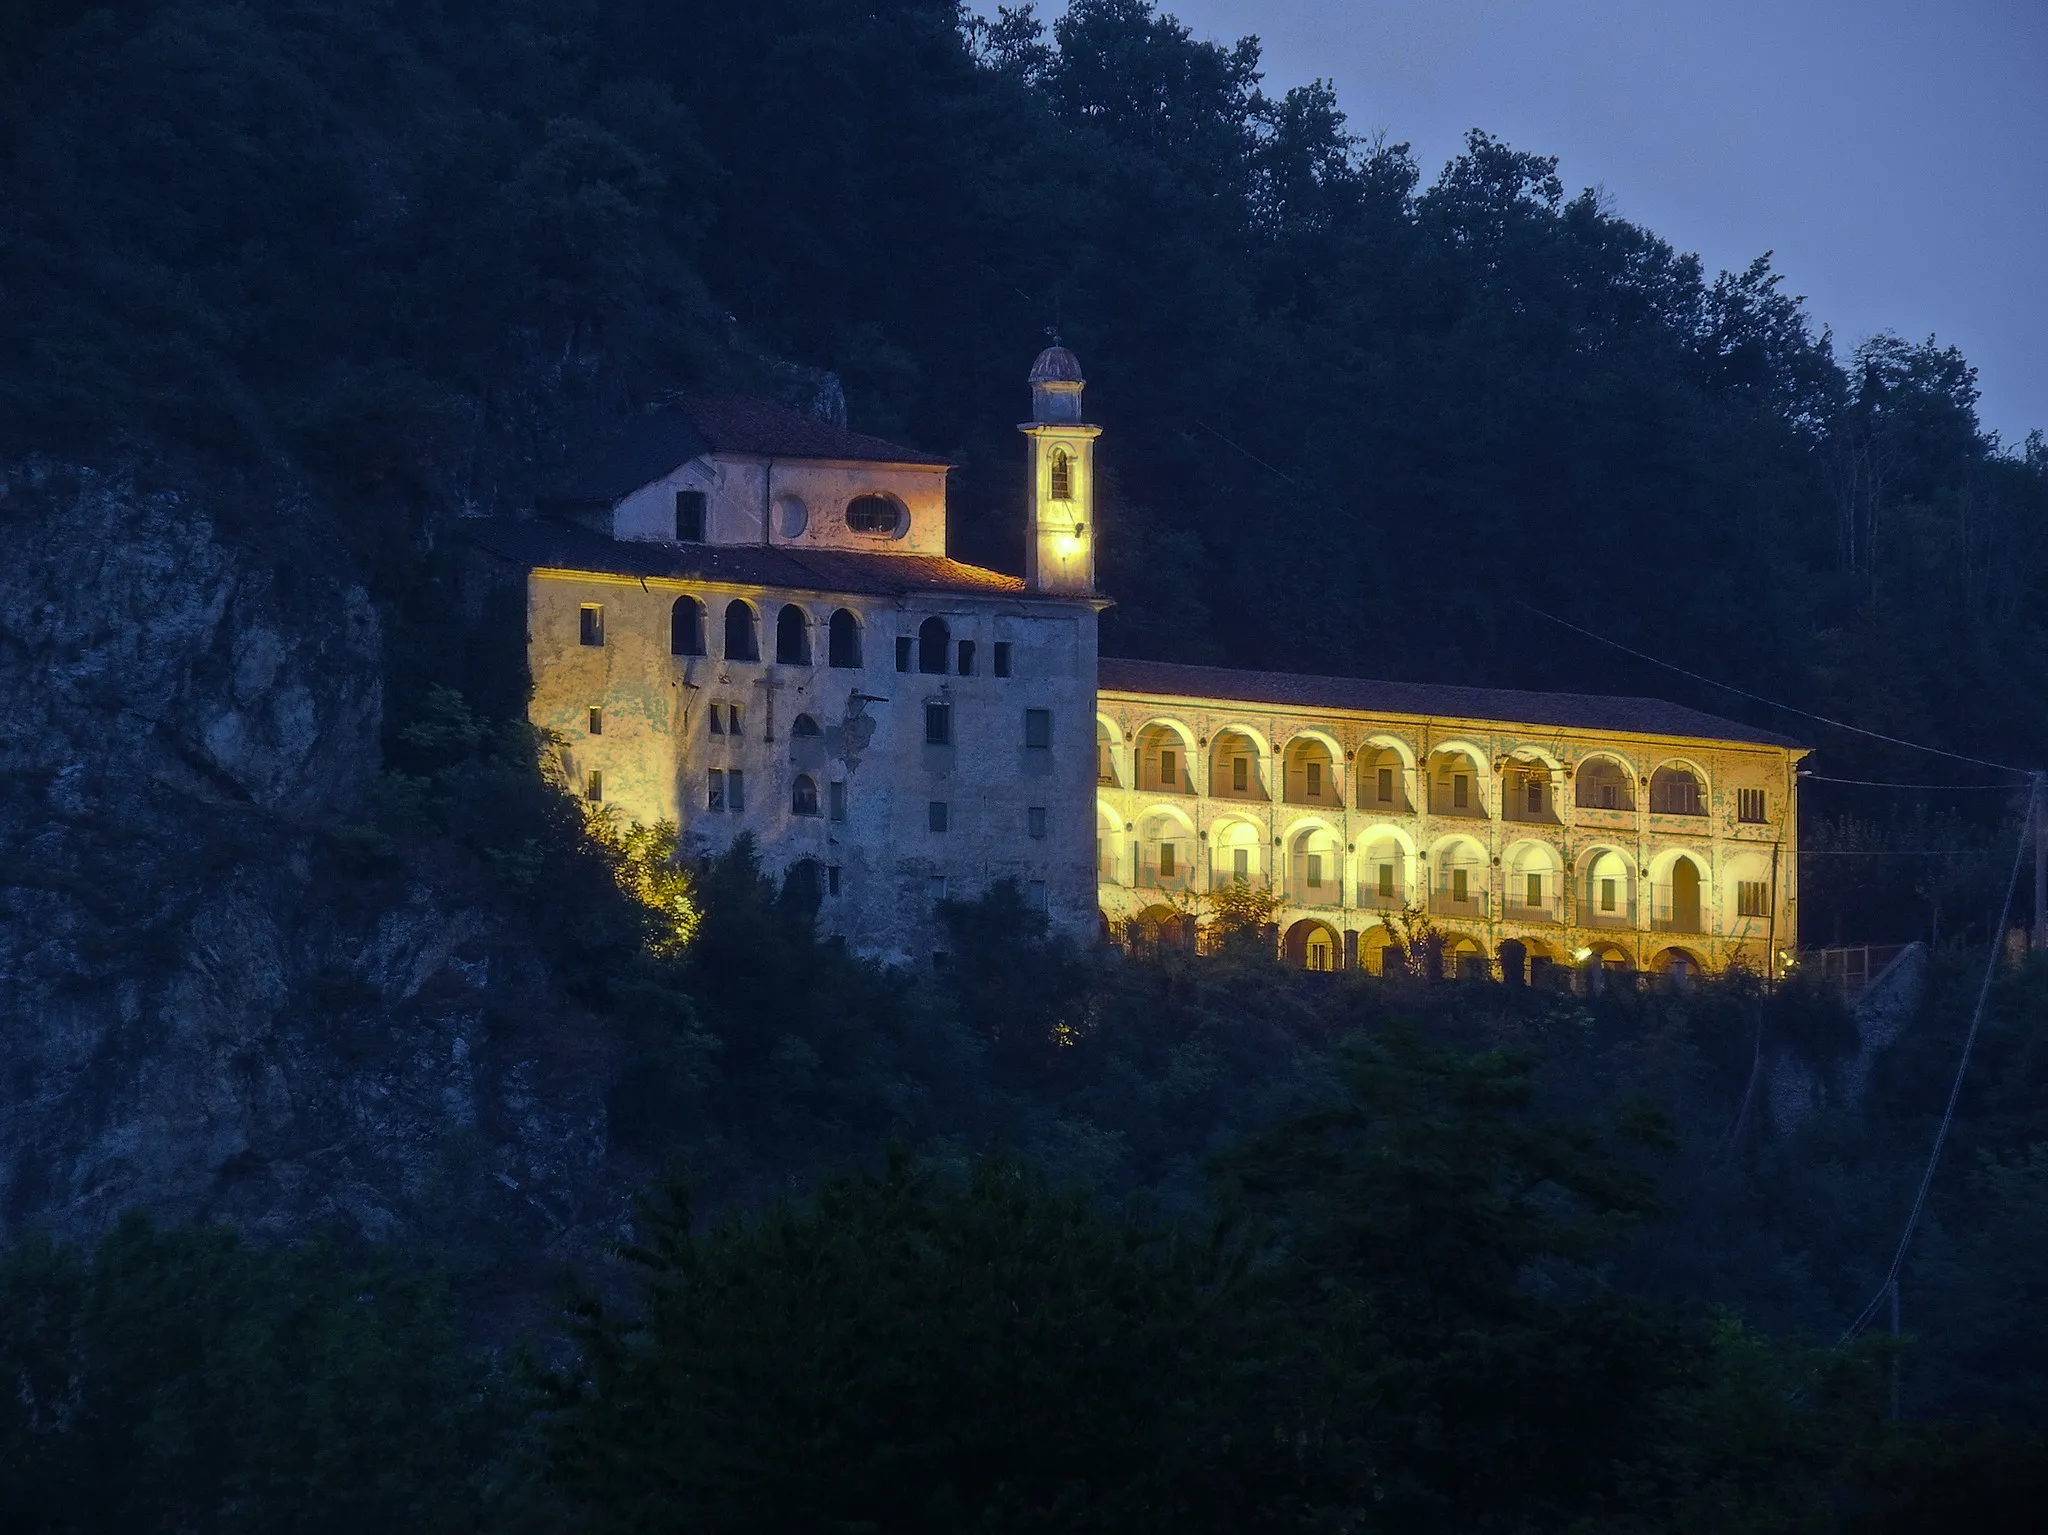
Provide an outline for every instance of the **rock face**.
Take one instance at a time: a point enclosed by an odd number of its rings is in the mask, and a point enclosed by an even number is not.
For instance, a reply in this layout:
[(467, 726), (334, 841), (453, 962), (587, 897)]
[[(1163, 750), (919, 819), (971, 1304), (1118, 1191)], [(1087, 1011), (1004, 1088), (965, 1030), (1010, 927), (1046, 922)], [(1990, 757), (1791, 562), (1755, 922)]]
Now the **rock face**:
[(120, 478), (35, 466), (0, 477), (0, 648), (0, 1242), (31, 1228), (86, 1239), (131, 1207), (169, 1219), (221, 1219), (286, 1238), (321, 1230), (445, 1239), (450, 1257), (500, 1266), (482, 1247), (546, 1257), (586, 1245), (614, 1214), (604, 1176), (603, 1068), (521, 1000), (543, 983), (496, 946), (493, 914), (451, 896), (417, 868), (365, 878), (340, 835), (379, 765), (381, 635), (373, 603), (339, 564), (251, 554), (186, 496), (142, 493)]

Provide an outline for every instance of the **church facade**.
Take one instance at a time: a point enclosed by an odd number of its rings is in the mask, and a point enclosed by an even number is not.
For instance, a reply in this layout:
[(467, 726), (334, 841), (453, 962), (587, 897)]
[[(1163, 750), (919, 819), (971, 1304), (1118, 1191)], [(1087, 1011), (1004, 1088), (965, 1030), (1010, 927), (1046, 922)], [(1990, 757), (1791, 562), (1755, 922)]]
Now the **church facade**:
[(946, 461), (760, 401), (691, 400), (637, 418), (620, 441), (559, 484), (531, 519), (475, 519), (471, 541), (523, 575), (531, 708), (572, 791), (628, 821), (675, 823), (686, 855), (712, 855), (751, 833), (767, 867), (815, 893), (821, 928), (894, 963), (927, 962), (944, 950), (937, 905), (1009, 879), (1059, 929), (1084, 938), (1108, 930), (1192, 941), (1209, 891), (1228, 883), (1272, 892), (1282, 950), (1306, 968), (1374, 967), (1421, 923), (1442, 936), (1448, 965), (1467, 971), (1538, 962), (1713, 971), (1738, 962), (1768, 973), (1796, 935), (1796, 743), (1658, 701), (1431, 687), (1099, 659), (1094, 561), (1094, 443), (1078, 361), (1055, 345), (1030, 370), (1031, 419), (1022, 424), (1029, 500), (1025, 574), (1014, 577), (946, 557)]

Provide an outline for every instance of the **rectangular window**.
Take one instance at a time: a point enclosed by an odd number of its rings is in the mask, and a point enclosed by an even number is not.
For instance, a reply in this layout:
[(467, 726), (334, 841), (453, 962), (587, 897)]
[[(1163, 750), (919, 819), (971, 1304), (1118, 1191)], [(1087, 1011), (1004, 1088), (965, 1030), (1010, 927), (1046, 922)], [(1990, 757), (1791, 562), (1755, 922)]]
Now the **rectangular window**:
[(693, 490), (678, 490), (675, 495), (675, 539), (680, 542), (703, 542), (705, 534), (706, 492)]
[(1599, 881), (1599, 908), (1604, 913), (1614, 913), (1618, 908), (1618, 881), (1613, 878), (1604, 878)]
[(715, 702), (709, 705), (709, 733), (713, 735), (721, 735), (726, 734), (723, 705)]
[(1237, 792), (1247, 792), (1249, 785), (1249, 759), (1241, 756), (1232, 759), (1232, 789)]
[(976, 642), (972, 640), (960, 640), (957, 649), (957, 669), (959, 676), (975, 676)]
[(927, 885), (927, 896), (934, 904), (948, 900), (948, 881), (946, 876), (940, 875), (928, 876)]
[(744, 713), (742, 705), (735, 703), (729, 705), (727, 712), (728, 732), (733, 737), (740, 737), (743, 733), (743, 723)]
[(993, 647), (993, 675), (998, 678), (1009, 678), (1012, 674), (1012, 662), (1013, 648), (1011, 642), (997, 641)]
[(1531, 779), (1526, 782), (1525, 788), (1527, 812), (1531, 814), (1541, 814), (1543, 807), (1543, 785), (1540, 780)]
[(1307, 854), (1306, 859), (1306, 883), (1309, 888), (1320, 889), (1323, 883), (1323, 859), (1321, 854)]
[(1024, 717), (1024, 740), (1027, 748), (1049, 748), (1051, 744), (1052, 726), (1052, 712), (1048, 709), (1026, 709)]
[(828, 814), (831, 821), (844, 822), (846, 818), (847, 784), (842, 780), (835, 780), (828, 783)]
[(718, 769), (711, 769), (708, 775), (708, 789), (706, 807), (708, 811), (719, 812), (725, 809), (726, 794), (724, 770)]
[(1769, 913), (1769, 893), (1767, 881), (1737, 881), (1737, 914), (1743, 917), (1767, 917)]
[(602, 606), (597, 604), (582, 604), (580, 610), (580, 642), (583, 646), (598, 647), (604, 644), (603, 615)]
[(1452, 808), (1464, 809), (1469, 807), (1469, 791), (1470, 781), (1467, 774), (1455, 774), (1452, 780)]
[(827, 891), (830, 896), (840, 896), (842, 889), (842, 870), (840, 866), (828, 866), (827, 873)]
[(603, 734), (603, 711), (601, 706), (589, 706), (587, 713), (587, 733), (594, 736)]
[(1454, 902), (1463, 903), (1469, 899), (1468, 871), (1463, 868), (1452, 870), (1452, 898)]
[(926, 744), (937, 745), (951, 745), (951, 705), (944, 703), (927, 703), (924, 707), (925, 730), (924, 739)]
[(1618, 786), (1611, 783), (1602, 783), (1597, 785), (1597, 808), (1612, 809), (1618, 808)]
[(1176, 872), (1176, 850), (1171, 842), (1161, 842), (1158, 851), (1158, 872), (1162, 878), (1172, 878)]
[(1766, 792), (1760, 788), (1743, 788), (1738, 791), (1738, 819), (1747, 823), (1763, 823), (1766, 819)]
[(603, 796), (602, 774), (600, 770), (592, 769), (586, 773), (585, 797), (588, 802), (595, 803), (602, 802)]
[(1048, 900), (1047, 887), (1045, 881), (1032, 881), (1027, 884), (1026, 891), (1027, 905), (1030, 910), (1042, 914), (1048, 911)]
[(1533, 872), (1526, 875), (1526, 905), (1532, 908), (1540, 907), (1543, 903), (1543, 877), (1541, 873)]
[(1394, 802), (1394, 769), (1386, 767), (1377, 769), (1377, 799), (1379, 803), (1390, 804)]
[(1308, 798), (1320, 798), (1322, 791), (1322, 763), (1312, 761), (1305, 764), (1305, 793)]
[(1390, 863), (1380, 863), (1377, 870), (1377, 893), (1380, 898), (1389, 899), (1395, 896), (1394, 882), (1395, 866)]
[(1159, 758), (1159, 777), (1162, 787), (1172, 787), (1178, 783), (1178, 770), (1177, 752), (1172, 749), (1162, 749)]
[(943, 833), (948, 830), (949, 818), (949, 807), (948, 802), (928, 802), (928, 830), (934, 833)]
[(907, 673), (912, 670), (913, 652), (913, 639), (907, 636), (898, 636), (895, 642), (895, 669), (900, 673)]
[(744, 781), (743, 771), (731, 768), (727, 773), (728, 807), (732, 812), (742, 812), (745, 808)]
[(1027, 829), (1029, 837), (1041, 840), (1047, 836), (1048, 820), (1047, 807), (1033, 806), (1027, 808)]
[(1238, 883), (1247, 882), (1250, 876), (1249, 850), (1245, 848), (1233, 849), (1233, 876)]

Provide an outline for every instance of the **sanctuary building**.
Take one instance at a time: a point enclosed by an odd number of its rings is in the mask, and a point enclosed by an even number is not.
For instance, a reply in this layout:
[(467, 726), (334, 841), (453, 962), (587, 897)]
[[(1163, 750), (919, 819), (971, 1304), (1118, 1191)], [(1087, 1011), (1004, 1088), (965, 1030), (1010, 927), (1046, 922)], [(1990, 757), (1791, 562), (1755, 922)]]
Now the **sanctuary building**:
[(1093, 427), (1082, 419), (1083, 374), (1072, 352), (1052, 346), (1032, 366), (1025, 460), (1029, 499), (1023, 576), (967, 565), (946, 556), (946, 461), (760, 400), (688, 400), (639, 417), (617, 443), (552, 489), (532, 518), (470, 521), (471, 541), (523, 577), (531, 708), (574, 792), (631, 822), (674, 822), (686, 855), (713, 855), (750, 832), (767, 866), (816, 898), (820, 928), (892, 962), (923, 962), (944, 948), (937, 906), (1009, 879), (1064, 932), (1128, 931), (1192, 943), (1206, 894), (1226, 884), (1271, 892), (1283, 952), (1305, 968), (1377, 967), (1422, 924), (1440, 937), (1448, 966), (1469, 973), (1547, 962), (1690, 971), (1744, 964), (1766, 974), (1796, 939), (1796, 742), (1656, 700), (1373, 682), (1097, 658)]

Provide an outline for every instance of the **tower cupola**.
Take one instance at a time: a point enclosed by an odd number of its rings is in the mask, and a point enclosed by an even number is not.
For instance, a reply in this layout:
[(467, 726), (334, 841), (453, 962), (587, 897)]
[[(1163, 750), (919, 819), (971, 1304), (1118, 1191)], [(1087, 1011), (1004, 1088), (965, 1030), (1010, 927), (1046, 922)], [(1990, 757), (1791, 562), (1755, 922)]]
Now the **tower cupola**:
[(1032, 397), (1032, 420), (1019, 426), (1029, 441), (1030, 514), (1026, 540), (1026, 584), (1033, 591), (1078, 595), (1094, 591), (1093, 446), (1100, 429), (1082, 421), (1082, 393), (1085, 383), (1078, 357), (1056, 341), (1035, 360), (1028, 378)]

